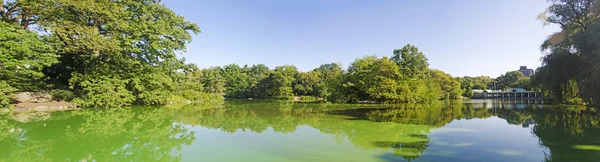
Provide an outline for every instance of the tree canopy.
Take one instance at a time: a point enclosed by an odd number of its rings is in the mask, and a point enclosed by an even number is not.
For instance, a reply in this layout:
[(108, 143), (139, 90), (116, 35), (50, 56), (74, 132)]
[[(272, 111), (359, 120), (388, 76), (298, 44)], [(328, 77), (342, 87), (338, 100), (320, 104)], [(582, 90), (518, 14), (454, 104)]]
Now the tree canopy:
[(555, 101), (563, 103), (567, 102), (572, 103), (577, 100), (583, 100), (583, 102), (594, 105), (600, 101), (600, 38), (598, 34), (600, 31), (600, 9), (600, 5), (597, 0), (551, 0), (552, 4), (544, 13), (540, 14), (539, 18), (549, 24), (556, 24), (561, 27), (561, 31), (550, 36), (541, 46), (541, 50), (546, 53), (542, 58), (542, 65), (534, 76), (532, 82), (538, 87), (543, 88), (546, 93), (554, 97)]

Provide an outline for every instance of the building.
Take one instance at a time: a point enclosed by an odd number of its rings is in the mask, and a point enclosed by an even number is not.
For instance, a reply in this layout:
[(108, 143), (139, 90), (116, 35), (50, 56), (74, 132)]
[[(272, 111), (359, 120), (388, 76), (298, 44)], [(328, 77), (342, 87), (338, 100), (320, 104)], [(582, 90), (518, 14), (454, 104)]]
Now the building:
[(525, 89), (519, 88), (511, 88), (505, 91), (493, 90), (472, 90), (473, 92), (473, 97), (471, 98), (478, 99), (492, 98), (503, 99), (542, 99), (544, 95), (540, 92), (532, 91), (526, 91)]
[(529, 77), (533, 75), (534, 74), (534, 70), (532, 69), (527, 69), (527, 66), (520, 66), (519, 71), (520, 72), (525, 76)]

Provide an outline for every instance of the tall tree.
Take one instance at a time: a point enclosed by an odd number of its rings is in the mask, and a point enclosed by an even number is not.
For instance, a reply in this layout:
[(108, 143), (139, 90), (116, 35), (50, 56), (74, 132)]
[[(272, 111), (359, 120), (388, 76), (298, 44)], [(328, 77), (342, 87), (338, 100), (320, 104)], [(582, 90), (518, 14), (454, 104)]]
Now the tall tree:
[(600, 99), (600, 60), (600, 39), (597, 33), (600, 32), (600, 8), (598, 0), (551, 0), (552, 4), (539, 18), (543, 20), (547, 23), (558, 24), (562, 30), (554, 34), (542, 44), (541, 49), (547, 54), (542, 59), (543, 64), (537, 77), (536, 83), (551, 91), (556, 100), (560, 102), (566, 102), (569, 98), (573, 98), (572, 92), (575, 91), (575, 97), (580, 97), (585, 101), (591, 104), (597, 104)]
[(405, 74), (409, 76), (410, 77), (416, 76), (420, 74), (423, 74), (428, 67), (429, 65), (427, 57), (421, 52), (418, 49), (418, 48), (412, 45), (408, 44), (401, 49), (395, 49), (393, 52), (392, 60), (397, 63), (400, 68), (403, 72)]
[(42, 71), (43, 68), (57, 62), (57, 56), (51, 46), (42, 40), (42, 38), (35, 33), (27, 30), (22, 29), (14, 25), (0, 21), (0, 48), (0, 80), (5, 81), (10, 86), (15, 88), (20, 91), (33, 90), (40, 88), (40, 83), (44, 83), (44, 75)]
[(204, 90), (209, 93), (223, 95), (225, 95), (226, 88), (225, 87), (225, 77), (224, 79), (222, 75), (222, 71), (220, 67), (210, 67), (212, 68), (203, 69), (202, 72), (203, 74), (202, 81), (204, 84)]
[[(102, 93), (133, 94), (137, 103), (152, 104), (160, 104), (166, 102), (166, 97), (171, 96), (176, 87), (173, 83), (177, 81), (176, 74), (185, 67), (183, 60), (177, 58), (175, 51), (185, 50), (185, 44), (191, 40), (191, 34), (200, 32), (196, 24), (185, 21), (183, 17), (177, 15), (157, 0), (135, 0), (113, 1), (107, 0), (93, 1), (47, 0), (33, 0), (29, 1), (16, 1), (11, 5), (18, 9), (21, 18), (34, 18), (34, 21), (17, 21), (21, 25), (35, 25), (44, 33), (49, 33), (50, 40), (60, 56), (60, 62), (46, 69), (46, 73), (58, 87), (69, 87), (87, 98), (96, 98), (90, 94), (109, 97), (119, 95), (104, 94)], [(81, 84), (100, 82), (122, 87), (116, 90), (124, 92), (104, 91), (90, 91), (90, 90), (102, 88), (100, 84)]]

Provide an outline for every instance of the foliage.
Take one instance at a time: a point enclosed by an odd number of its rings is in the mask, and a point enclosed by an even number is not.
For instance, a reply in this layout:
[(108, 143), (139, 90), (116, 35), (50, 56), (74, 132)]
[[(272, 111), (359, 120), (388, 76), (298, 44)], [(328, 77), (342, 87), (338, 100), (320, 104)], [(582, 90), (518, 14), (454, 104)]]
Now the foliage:
[(3, 108), (8, 108), (10, 103), (10, 99), (11, 97), (10, 93), (16, 90), (16, 89), (12, 87), (4, 81), (0, 81), (0, 109)]
[(495, 79), (496, 83), (496, 87), (500, 89), (513, 88), (519, 88), (530, 89), (529, 77), (524, 76), (521, 72), (517, 71), (509, 71)]
[(18, 27), (5, 22), (0, 21), (0, 48), (0, 80), (5, 81), (9, 85), (19, 91), (36, 90), (44, 86), (37, 83), (43, 83), (44, 75), (42, 72), (42, 68), (57, 62), (57, 56), (53, 52), (53, 48), (46, 43), (42, 38), (35, 33)]
[(294, 80), (298, 74), (297, 68), (295, 66), (287, 65), (277, 66), (273, 72), (269, 74), (269, 75), (266, 79), (266, 84), (269, 85), (266, 91), (267, 95), (276, 98), (292, 98), (294, 94), (293, 93), (293, 89), (292, 84)]
[(226, 95), (228, 97), (234, 97), (238, 98), (247, 97), (246, 92), (248, 90), (249, 86), (248, 79), (248, 75), (239, 65), (235, 64), (231, 64), (223, 67), (222, 70), (223, 78), (225, 79)]
[(84, 1), (53, 0), (47, 1), (33, 0), (31, 1), (14, 1), (2, 2), (3, 7), (0, 7), (0, 27), (4, 32), (0, 33), (0, 67), (0, 78), (19, 90), (32, 90), (40, 85), (25, 85), (23, 84), (36, 83), (49, 83), (55, 88), (62, 89), (69, 89), (79, 98), (75, 100), (85, 106), (118, 106), (132, 104), (167, 104), (175, 96), (182, 96), (187, 99), (196, 100), (212, 95), (202, 93), (212, 93), (223, 94), (216, 84), (220, 82), (207, 80), (209, 89), (205, 90), (202, 72), (194, 65), (186, 65), (184, 59), (177, 59), (176, 51), (185, 50), (185, 45), (192, 39), (191, 35), (200, 32), (196, 24), (188, 22), (181, 16), (177, 15), (158, 0), (96, 1), (92, 2)]
[(360, 59), (356, 59), (350, 66), (348, 70), (349, 76), (347, 82), (353, 85), (357, 89), (356, 99), (352, 100), (374, 100), (380, 102), (388, 101), (389, 102), (407, 102), (408, 100), (406, 95), (409, 90), (408, 84), (400, 82), (404, 79), (403, 73), (401, 73), (397, 64), (387, 57), (379, 58), (372, 56), (367, 56)]
[[(99, 77), (101, 78), (86, 79), (79, 82), (81, 87), (83, 91), (85, 91), (83, 96), (72, 101), (75, 103), (85, 107), (118, 107), (122, 106), (127, 105), (134, 101), (135, 97), (132, 93), (125, 88), (128, 81), (117, 78)], [(74, 78), (78, 78), (77, 74)]]
[(294, 93), (298, 95), (311, 95), (316, 96), (318, 92), (317, 91), (317, 84), (320, 84), (321, 80), (321, 78), (319, 78), (319, 74), (316, 72), (312, 71), (310, 72), (301, 72), (297, 75), (295, 79), (295, 83), (293, 85)]
[(203, 80), (205, 85), (205, 90), (215, 93), (221, 89), (225, 89), (225, 96), (231, 98), (269, 98), (290, 99), (294, 96), (312, 96), (333, 102), (358, 102), (362, 101), (384, 103), (423, 102), (429, 102), (441, 99), (458, 98), (462, 92), (460, 88), (460, 82), (442, 71), (428, 69), (427, 57), (414, 46), (408, 45), (401, 49), (395, 50), (394, 59), (390, 59), (386, 57), (380, 58), (372, 55), (357, 59), (351, 64), (347, 71), (342, 70), (341, 65), (336, 63), (324, 64), (319, 67), (307, 72), (299, 72), (296, 67), (289, 65), (278, 66), (271, 70), (262, 64), (250, 66), (246, 65), (242, 67), (235, 64), (227, 65), (222, 68), (214, 67), (202, 70), (204, 74)]
[(68, 90), (58, 89), (54, 89), (49, 92), (50, 95), (52, 96), (53, 100), (60, 101), (72, 101), (76, 97), (74, 93)]
[(204, 84), (204, 90), (209, 93), (216, 94), (224, 95), (226, 90), (225, 85), (225, 79), (222, 77), (221, 72), (221, 68), (219, 67), (213, 67), (211, 68), (203, 69), (202, 72), (203, 74), (202, 81)]
[(437, 70), (433, 69), (435, 70), (430, 70), (428, 74), (429, 78), (431, 78), (437, 83), (438, 83), (442, 91), (442, 97), (448, 99), (455, 99), (462, 95), (463, 91), (461, 88), (461, 83), (450, 75), (443, 72), (444, 71)]
[(539, 18), (543, 20), (547, 23), (558, 24), (562, 30), (552, 35), (542, 44), (541, 48), (546, 54), (542, 59), (542, 67), (538, 69), (533, 81), (536, 86), (543, 88), (554, 97), (555, 101), (562, 102), (566, 102), (579, 97), (585, 102), (591, 104), (597, 104), (600, 99), (600, 38), (598, 34), (600, 31), (600, 15), (599, 11), (600, 5), (597, 0), (552, 0), (552, 5), (548, 8), (546, 12), (541, 14)]
[(317, 97), (328, 98), (332, 93), (332, 87), (336, 84), (336, 80), (340, 78), (344, 71), (342, 69), (342, 65), (338, 63), (331, 63), (327, 64), (324, 64), (317, 68), (311, 71), (312, 73), (316, 73), (318, 79), (320, 80), (313, 87)]
[(408, 44), (401, 49), (395, 49), (393, 52), (392, 60), (398, 64), (402, 71), (410, 77), (415, 77), (425, 72), (429, 65), (428, 60), (424, 54), (418, 50), (418, 48), (412, 45)]

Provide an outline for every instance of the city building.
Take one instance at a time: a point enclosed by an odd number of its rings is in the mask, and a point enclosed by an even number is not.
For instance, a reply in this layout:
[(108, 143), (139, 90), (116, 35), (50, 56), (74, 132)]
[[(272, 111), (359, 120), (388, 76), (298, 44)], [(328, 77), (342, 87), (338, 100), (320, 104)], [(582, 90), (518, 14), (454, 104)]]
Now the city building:
[(527, 69), (527, 66), (520, 66), (519, 71), (520, 72), (525, 76), (529, 77), (533, 75), (534, 74), (534, 70), (532, 69)]

